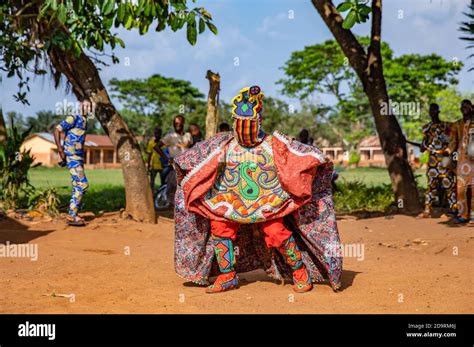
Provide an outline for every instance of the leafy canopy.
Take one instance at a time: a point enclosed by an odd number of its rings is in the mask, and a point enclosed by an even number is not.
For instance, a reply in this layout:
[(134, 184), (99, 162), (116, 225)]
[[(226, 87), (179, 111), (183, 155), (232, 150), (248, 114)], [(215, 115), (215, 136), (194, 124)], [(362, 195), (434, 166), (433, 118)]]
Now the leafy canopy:
[[(341, 141), (351, 143), (356, 142), (365, 136), (374, 132), (369, 103), (360, 81), (349, 64), (338, 44), (333, 40), (328, 40), (322, 43), (306, 47), (301, 51), (293, 52), (290, 58), (283, 67), (286, 77), (277, 82), (283, 86), (283, 93), (291, 97), (297, 97), (303, 100), (310, 100), (318, 94), (326, 94), (335, 98), (335, 102), (329, 110), (330, 114), (325, 119), (333, 123)], [(446, 88), (457, 84), (456, 74), (462, 69), (462, 62), (450, 62), (435, 54), (428, 55), (408, 54), (395, 57), (393, 51), (387, 43), (381, 42), (381, 52), (384, 63), (384, 72), (389, 96), (391, 101), (408, 103), (414, 102), (420, 105), (421, 114), (427, 114), (429, 103), (435, 102), (437, 93)], [(400, 118), (409, 139), (418, 139), (421, 135), (421, 126), (428, 119), (419, 115), (401, 114)], [(357, 39), (367, 51), (371, 39), (365, 37), (361, 37)]]
[[(198, 33), (203, 33), (207, 27), (212, 33), (217, 34), (217, 29), (213, 23), (211, 14), (201, 7), (189, 8), (185, 0), (50, 0), (25, 2), (11, 0), (0, 3), (0, 29), (1, 69), (7, 73), (7, 77), (17, 76), (19, 80), (19, 90), (15, 97), (17, 101), (28, 103), (26, 96), (29, 89), (28, 85), (29, 79), (25, 72), (31, 72), (38, 75), (46, 74), (48, 63), (47, 53), (55, 47), (65, 51), (72, 51), (77, 57), (84, 51), (91, 55), (97, 63), (104, 63), (99, 57), (109, 52), (113, 63), (117, 63), (118, 59), (113, 52), (117, 45), (125, 48), (125, 44), (119, 36), (116, 29), (121, 28), (128, 30), (137, 29), (141, 35), (147, 33), (152, 26), (156, 31), (161, 31), (168, 27), (175, 31), (186, 27), (187, 39), (193, 46), (196, 42)], [(57, 87), (60, 77), (55, 77)]]
[[(472, 3), (468, 6), (468, 12), (463, 12), (464, 16), (466, 17), (466, 21), (463, 21), (460, 26), (458, 30), (462, 32), (463, 36), (460, 37), (460, 39), (466, 41), (468, 45), (467, 45), (466, 49), (474, 49), (474, 2), (470, 2)], [(471, 53), (468, 58), (474, 58), (474, 53)], [(474, 66), (473, 66), (467, 71), (474, 71)]]
[(204, 99), (204, 95), (188, 81), (165, 77), (157, 74), (145, 79), (137, 79), (119, 80), (114, 78), (109, 82), (111, 87), (112, 95), (118, 99), (123, 105), (126, 111), (126, 118), (133, 122), (138, 119), (147, 123), (147, 129), (157, 124), (167, 128), (172, 124), (173, 117), (178, 113), (188, 115), (196, 113), (200, 113), (202, 118), (205, 118), (206, 110), (206, 105)]

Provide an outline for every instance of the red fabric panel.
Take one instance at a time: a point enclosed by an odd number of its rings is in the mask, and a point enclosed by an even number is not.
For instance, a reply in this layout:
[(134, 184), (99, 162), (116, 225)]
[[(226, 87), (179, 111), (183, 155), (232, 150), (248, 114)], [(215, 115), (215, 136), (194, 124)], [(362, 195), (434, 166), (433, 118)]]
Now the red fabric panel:
[(211, 232), (213, 235), (218, 237), (225, 238), (229, 238), (233, 240), (231, 241), (235, 241), (237, 237), (237, 233), (239, 229), (239, 224), (235, 222), (227, 221), (217, 221), (211, 220), (210, 222)]
[(320, 164), (320, 161), (313, 156), (309, 155), (300, 156), (292, 153), (288, 148), (286, 144), (274, 136), (272, 139), (273, 157), (279, 180), (284, 190), (294, 197), (305, 199), (311, 198), (312, 184), (317, 168)]
[(279, 218), (269, 221), (262, 223), (262, 230), (265, 235), (265, 242), (268, 247), (275, 247), (277, 248), (292, 235), (292, 232), (285, 227), (283, 223), (283, 218)]

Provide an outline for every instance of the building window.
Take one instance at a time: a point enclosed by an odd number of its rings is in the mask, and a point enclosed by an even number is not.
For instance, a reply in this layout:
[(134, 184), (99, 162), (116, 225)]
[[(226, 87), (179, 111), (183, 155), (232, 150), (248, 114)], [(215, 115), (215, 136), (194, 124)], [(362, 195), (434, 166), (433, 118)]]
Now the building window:
[(113, 163), (114, 155), (114, 151), (112, 150), (104, 150), (104, 163)]
[(100, 163), (100, 150), (91, 150), (90, 152), (91, 156), (90, 160), (90, 164), (95, 164)]

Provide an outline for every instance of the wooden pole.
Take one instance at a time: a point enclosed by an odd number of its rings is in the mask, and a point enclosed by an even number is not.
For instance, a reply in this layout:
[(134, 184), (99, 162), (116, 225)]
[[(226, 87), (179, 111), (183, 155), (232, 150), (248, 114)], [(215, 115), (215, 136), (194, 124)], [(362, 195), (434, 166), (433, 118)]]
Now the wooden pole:
[(206, 134), (205, 138), (207, 139), (213, 136), (217, 133), (218, 119), (218, 107), (220, 87), (220, 75), (208, 70), (206, 76), (209, 81), (210, 87), (209, 91), (207, 104), (208, 104), (206, 120)]

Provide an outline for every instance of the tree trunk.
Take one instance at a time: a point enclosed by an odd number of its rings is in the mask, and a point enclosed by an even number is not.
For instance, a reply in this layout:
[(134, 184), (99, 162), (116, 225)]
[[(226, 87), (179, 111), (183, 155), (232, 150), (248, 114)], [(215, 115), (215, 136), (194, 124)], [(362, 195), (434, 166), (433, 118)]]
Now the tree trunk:
[(0, 143), (2, 143), (6, 142), (7, 138), (7, 135), (5, 122), (2, 109), (0, 106)]
[(206, 120), (206, 134), (205, 138), (207, 139), (213, 136), (217, 133), (218, 115), (218, 103), (220, 87), (220, 75), (208, 70), (206, 76), (209, 81), (210, 87), (209, 91), (207, 104), (208, 104)]
[(395, 116), (382, 114), (381, 109), (382, 104), (388, 105), (388, 95), (380, 85), (380, 81), (374, 83), (375, 87), (371, 90), (367, 90), (366, 94), (368, 96), (380, 141), (382, 147), (396, 200), (398, 208), (402, 211), (408, 214), (415, 214), (419, 212), (421, 207), (419, 201), (419, 197), (413, 173), (408, 161), (406, 145), (406, 140)]
[(311, 0), (314, 6), (334, 36), (362, 83), (369, 101), (390, 177), (398, 208), (402, 213), (413, 214), (419, 212), (421, 207), (413, 173), (408, 162), (406, 145), (406, 141), (401, 128), (397, 120), (389, 109), (389, 114), (382, 114), (383, 105), (388, 108), (389, 100), (383, 72), (382, 58), (380, 50), (381, 32), (382, 0), (372, 0), (372, 17), (371, 44), (367, 54), (351, 31), (342, 28), (342, 18), (331, 0)]
[(123, 172), (126, 197), (126, 210), (136, 221), (155, 223), (155, 213), (152, 193), (147, 172), (139, 145), (134, 135), (120, 116), (111, 101), (98, 73), (97, 69), (88, 56), (83, 53), (78, 57), (74, 56), (71, 52), (65, 52), (53, 48), (48, 54), (55, 69), (56, 82), (61, 74), (64, 74), (70, 84), (75, 95), (79, 98), (88, 97), (96, 104), (95, 114), (107, 134), (111, 140), (118, 153)]

